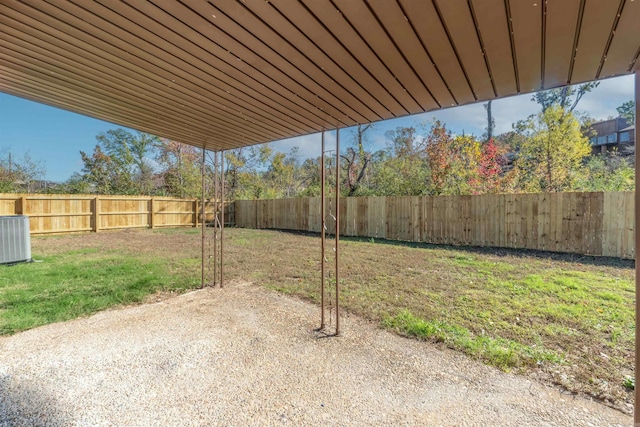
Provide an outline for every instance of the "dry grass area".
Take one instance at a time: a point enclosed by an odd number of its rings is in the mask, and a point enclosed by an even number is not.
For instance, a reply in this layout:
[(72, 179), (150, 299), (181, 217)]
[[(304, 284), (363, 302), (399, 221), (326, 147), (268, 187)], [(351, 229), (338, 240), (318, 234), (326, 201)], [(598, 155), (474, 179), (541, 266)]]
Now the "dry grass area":
[[(628, 377), (633, 376), (634, 303), (633, 264), (622, 260), (506, 250), (442, 247), (397, 242), (344, 239), (341, 245), (341, 304), (347, 311), (409, 336), (436, 341), (507, 371), (519, 373), (559, 385), (567, 391), (593, 396), (626, 412), (631, 409), (632, 397)], [(319, 302), (319, 238), (315, 236), (264, 230), (227, 229), (225, 235), (225, 278), (244, 279), (315, 302)], [(90, 248), (119, 251), (132, 256), (164, 259), (172, 274), (199, 277), (200, 233), (194, 229), (126, 231), (83, 235), (33, 238), (34, 257)]]

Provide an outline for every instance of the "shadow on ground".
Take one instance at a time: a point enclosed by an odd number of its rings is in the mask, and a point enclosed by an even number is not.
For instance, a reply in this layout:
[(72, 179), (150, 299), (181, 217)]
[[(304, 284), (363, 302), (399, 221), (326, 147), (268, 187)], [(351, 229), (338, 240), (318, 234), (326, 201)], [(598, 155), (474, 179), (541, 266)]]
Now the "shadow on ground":
[[(581, 254), (544, 251), (527, 249), (519, 249), (492, 247), (443, 245), (429, 243), (405, 241), (389, 240), (380, 238), (358, 237), (340, 236), (340, 241), (353, 242), (367, 242), (386, 245), (403, 247), (429, 249), (445, 249), (463, 252), (497, 256), (498, 257), (535, 258), (546, 260), (550, 260), (584, 264), (594, 266), (613, 266), (619, 268), (635, 269), (635, 260), (612, 257), (585, 255)], [(319, 233), (291, 230), (276, 230), (285, 233), (319, 237)], [(327, 235), (327, 238), (333, 238), (333, 235)]]
[(0, 374), (0, 427), (10, 427), (27, 426), (42, 427), (70, 425), (71, 421), (60, 410), (58, 404), (52, 396), (46, 391), (40, 390), (35, 386), (19, 381), (12, 380), (10, 375), (4, 375)]

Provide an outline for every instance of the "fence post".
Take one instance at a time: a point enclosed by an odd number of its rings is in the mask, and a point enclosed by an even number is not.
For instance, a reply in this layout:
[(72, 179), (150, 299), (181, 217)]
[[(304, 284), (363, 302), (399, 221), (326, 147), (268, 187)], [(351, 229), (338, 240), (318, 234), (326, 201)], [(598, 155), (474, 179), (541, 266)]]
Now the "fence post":
[(152, 229), (156, 228), (155, 227), (155, 214), (154, 216), (155, 211), (154, 200), (155, 202), (154, 197), (151, 197), (149, 201), (149, 227)]
[(97, 195), (94, 199), (94, 232), (99, 232), (100, 226), (100, 200), (98, 196)]
[(225, 225), (235, 226), (236, 224), (235, 211), (235, 201), (227, 202), (225, 206)]
[(19, 215), (26, 215), (26, 197), (22, 196), (21, 195), (19, 205), (20, 207), (18, 211), (16, 213)]
[(197, 199), (196, 198), (193, 202), (193, 228), (198, 227), (199, 223), (198, 221), (199, 205), (199, 200)]

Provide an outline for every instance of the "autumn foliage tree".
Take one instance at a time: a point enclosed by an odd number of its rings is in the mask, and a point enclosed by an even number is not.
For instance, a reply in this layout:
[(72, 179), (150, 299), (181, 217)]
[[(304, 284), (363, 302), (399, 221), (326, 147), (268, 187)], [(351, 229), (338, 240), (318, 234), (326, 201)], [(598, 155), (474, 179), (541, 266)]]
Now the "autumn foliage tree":
[(478, 160), (477, 171), (477, 176), (473, 177), (469, 182), (473, 194), (497, 193), (503, 190), (510, 179), (510, 175), (503, 172), (503, 167), (505, 163), (504, 148), (499, 146), (492, 137), (487, 143), (482, 145)]
[(426, 148), (431, 176), (431, 183), (430, 194), (437, 195), (446, 195), (475, 194), (500, 191), (503, 180), (503, 167), (504, 160), (503, 153), (493, 139), (482, 145), (473, 135), (452, 135), (441, 122), (435, 120), (426, 139), (427, 143)]
[[(437, 120), (428, 125), (400, 126), (385, 133), (386, 147), (374, 150), (367, 140), (373, 125), (365, 124), (353, 128), (354, 142), (340, 152), (339, 178), (343, 196), (384, 196), (455, 195), (516, 192), (568, 191), (574, 190), (607, 191), (630, 190), (634, 185), (634, 166), (625, 155), (588, 156), (591, 150), (588, 141), (582, 134), (580, 121), (574, 112), (582, 97), (598, 84), (588, 83), (577, 86), (554, 89), (534, 94), (532, 100), (539, 104), (541, 112), (513, 124), (513, 131), (494, 135), (495, 127), (491, 102), (485, 105), (487, 114), (486, 134), (479, 138), (473, 135), (453, 133)], [(182, 197), (199, 197), (201, 190), (201, 152), (199, 148), (118, 129), (98, 135), (98, 142), (92, 154), (81, 153), (84, 165), (83, 174), (72, 177), (67, 184), (68, 191), (83, 191), (90, 182), (98, 193), (113, 194), (158, 194)], [(267, 144), (259, 146), (240, 148), (224, 152), (226, 194), (233, 199), (248, 199), (298, 197), (318, 197), (321, 188), (320, 169), (321, 157), (310, 157), (296, 147), (289, 152), (282, 152)], [(330, 189), (336, 181), (334, 155), (325, 154), (326, 168), (334, 170), (324, 178)], [(618, 108), (619, 113), (628, 119), (634, 115), (633, 102), (627, 102)], [(0, 165), (0, 190), (6, 173)], [(211, 165), (204, 164), (207, 177), (211, 175)]]
[(451, 173), (454, 161), (453, 144), (453, 138), (450, 132), (439, 121), (435, 121), (432, 126), (427, 141), (426, 151), (428, 155), (428, 163), (430, 168), (431, 180), (431, 190), (432, 194), (443, 194), (447, 185), (449, 174)]

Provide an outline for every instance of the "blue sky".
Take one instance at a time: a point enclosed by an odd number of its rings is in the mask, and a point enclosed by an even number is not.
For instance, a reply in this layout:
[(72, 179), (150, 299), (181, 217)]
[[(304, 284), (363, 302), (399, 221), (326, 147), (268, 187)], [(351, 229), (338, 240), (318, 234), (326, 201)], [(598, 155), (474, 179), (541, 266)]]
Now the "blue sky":
[[(113, 124), (0, 93), (0, 157), (9, 152), (19, 160), (27, 151), (33, 159), (44, 163), (47, 179), (62, 182), (74, 172), (79, 172), (82, 167), (79, 151), (92, 152), (96, 142), (96, 135), (119, 126)], [(483, 134), (487, 116), (481, 103), (438, 111), (379, 122), (375, 124), (368, 141), (372, 150), (383, 148), (385, 144), (384, 133), (399, 126), (417, 126), (423, 122), (429, 122), (435, 118), (443, 121), (454, 133)], [(634, 97), (633, 75), (618, 78), (605, 80), (591, 93), (585, 95), (578, 107), (579, 111), (588, 114), (597, 120), (617, 115), (616, 107)], [(538, 107), (527, 94), (494, 101), (492, 108), (496, 123), (496, 134), (510, 130), (512, 123), (538, 111)], [(297, 145), (301, 157), (319, 156), (319, 134), (273, 142), (273, 147), (281, 151), (288, 151)], [(346, 147), (352, 140), (352, 132), (347, 128), (341, 132), (341, 145)], [(332, 132), (327, 141), (329, 145), (335, 136)]]

